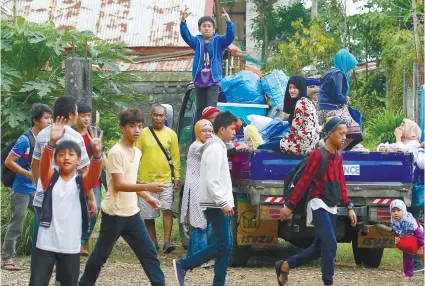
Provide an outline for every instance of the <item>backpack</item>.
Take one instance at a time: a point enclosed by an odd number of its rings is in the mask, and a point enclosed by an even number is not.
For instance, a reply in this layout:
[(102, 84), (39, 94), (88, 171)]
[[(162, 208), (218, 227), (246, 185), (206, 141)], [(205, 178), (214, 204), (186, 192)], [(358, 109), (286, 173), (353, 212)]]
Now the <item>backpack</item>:
[[(302, 175), (306, 166), (306, 163), (308, 159), (308, 156), (302, 160), (285, 176), (284, 183), (284, 195), (285, 201), (288, 201), (292, 195), (294, 191), (296, 186)], [(328, 166), (328, 155), (327, 150), (323, 147), (319, 147), (318, 149), (322, 155), (320, 167), (315, 176), (312, 183), (323, 178), (323, 176)], [(311, 195), (311, 185), (304, 195), (295, 208), (294, 213), (305, 213), (306, 207)]]
[[(3, 149), (1, 151), (1, 181), (5, 187), (12, 187), (13, 185), (16, 174), (11, 170), (4, 165), (6, 159), (11, 151), (15, 145), (18, 139), (16, 139), (11, 142)], [(29, 137), (28, 138), (30, 142), (30, 152), (26, 160), (26, 162), (27, 166), (22, 166), (24, 167), (28, 167), (31, 163), (32, 158), (35, 144), (35, 138), (31, 130), (28, 130), (25, 132), (20, 136), (18, 138), (24, 135), (24, 136)]]

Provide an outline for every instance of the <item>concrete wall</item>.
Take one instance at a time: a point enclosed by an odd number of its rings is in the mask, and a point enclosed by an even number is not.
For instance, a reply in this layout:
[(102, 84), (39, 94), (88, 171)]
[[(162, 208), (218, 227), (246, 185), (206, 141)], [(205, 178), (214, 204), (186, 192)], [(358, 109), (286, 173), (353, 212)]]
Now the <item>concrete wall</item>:
[(151, 123), (149, 115), (151, 108), (153, 104), (169, 104), (173, 106), (174, 112), (174, 125), (177, 122), (186, 87), (191, 80), (191, 72), (141, 72), (136, 75), (140, 76), (140, 81), (133, 83), (134, 89), (137, 93), (145, 95), (148, 98), (142, 103), (141, 107), (145, 114), (145, 127)]

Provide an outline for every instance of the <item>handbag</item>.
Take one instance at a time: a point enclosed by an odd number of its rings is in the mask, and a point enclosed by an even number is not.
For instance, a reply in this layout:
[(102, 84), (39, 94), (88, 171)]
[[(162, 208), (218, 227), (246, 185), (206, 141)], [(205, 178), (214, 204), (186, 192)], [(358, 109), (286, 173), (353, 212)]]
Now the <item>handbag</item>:
[(360, 128), (361, 131), (362, 129), (362, 117), (361, 112), (357, 109), (349, 105), (348, 104), (348, 109), (350, 114), (354, 121), (358, 123)]

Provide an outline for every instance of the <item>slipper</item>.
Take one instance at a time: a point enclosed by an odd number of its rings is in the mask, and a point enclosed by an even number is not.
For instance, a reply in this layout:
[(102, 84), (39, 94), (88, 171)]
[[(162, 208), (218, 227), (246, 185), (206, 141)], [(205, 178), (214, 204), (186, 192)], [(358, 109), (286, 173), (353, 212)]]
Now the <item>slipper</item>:
[[(289, 272), (282, 271), (282, 266), (284, 262), (285, 261), (281, 260), (275, 263), (275, 269), (277, 276), (278, 285), (283, 286), (287, 286), (288, 284), (288, 278)], [(286, 276), (283, 282), (281, 282), (280, 283), (279, 278), (281, 274), (286, 274)]]
[(15, 263), (11, 262), (5, 262), (4, 264), (3, 262), (2, 269), (10, 271), (18, 271), (22, 270), (22, 269), (18, 267)]

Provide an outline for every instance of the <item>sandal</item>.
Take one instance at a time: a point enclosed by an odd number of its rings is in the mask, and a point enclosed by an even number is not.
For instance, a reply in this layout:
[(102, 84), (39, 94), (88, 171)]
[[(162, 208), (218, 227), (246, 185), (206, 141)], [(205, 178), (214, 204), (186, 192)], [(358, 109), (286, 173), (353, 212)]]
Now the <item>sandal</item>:
[[(288, 278), (289, 272), (282, 271), (282, 267), (285, 261), (281, 260), (275, 263), (275, 269), (277, 276), (278, 285), (281, 286), (287, 286), (288, 284)], [(280, 275), (282, 275), (282, 274), (286, 275), (284, 281), (282, 282), (279, 281)]]
[(21, 268), (16, 265), (13, 261), (10, 260), (5, 262), (2, 265), (2, 269), (10, 271), (18, 271), (22, 270)]

